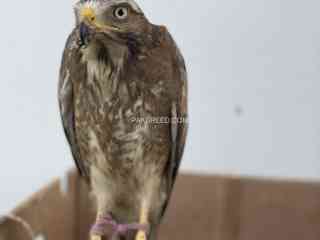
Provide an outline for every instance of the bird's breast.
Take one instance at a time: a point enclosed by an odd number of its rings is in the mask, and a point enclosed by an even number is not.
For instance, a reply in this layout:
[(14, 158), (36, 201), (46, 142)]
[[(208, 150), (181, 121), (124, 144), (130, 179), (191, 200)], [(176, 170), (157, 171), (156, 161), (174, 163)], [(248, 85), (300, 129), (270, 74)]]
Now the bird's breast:
[(75, 101), (75, 120), (77, 140), (80, 147), (81, 157), (91, 165), (95, 166), (107, 173), (110, 176), (116, 172), (118, 175), (127, 176), (131, 174), (141, 176), (143, 172), (161, 171), (167, 159), (168, 151), (168, 145), (164, 144), (168, 142), (169, 136), (168, 126), (164, 124), (154, 127), (150, 127), (149, 119), (153, 118), (162, 104), (156, 101), (162, 99), (163, 89), (163, 84), (162, 80), (152, 87), (140, 86), (144, 83), (139, 79), (140, 73), (133, 71), (127, 74), (124, 68), (124, 57), (114, 58), (112, 60), (97, 58), (97, 50), (95, 45), (91, 45), (84, 50), (82, 60), (87, 71), (86, 81), (76, 83), (74, 95)]
[(104, 79), (105, 83), (94, 77), (93, 80), (88, 77), (88, 81), (80, 86), (75, 96), (76, 102), (75, 113), (76, 131), (81, 154), (90, 164), (94, 164), (105, 171), (111, 172), (117, 170), (122, 171), (118, 174), (127, 175), (133, 169), (139, 169), (139, 166), (148, 166), (145, 162), (149, 162), (153, 152), (160, 152), (161, 141), (164, 141), (166, 131), (160, 129), (150, 128), (147, 119), (151, 119), (152, 113), (152, 106), (142, 95), (130, 96), (130, 86), (123, 82), (119, 82), (116, 88), (116, 94), (112, 94), (113, 86)]

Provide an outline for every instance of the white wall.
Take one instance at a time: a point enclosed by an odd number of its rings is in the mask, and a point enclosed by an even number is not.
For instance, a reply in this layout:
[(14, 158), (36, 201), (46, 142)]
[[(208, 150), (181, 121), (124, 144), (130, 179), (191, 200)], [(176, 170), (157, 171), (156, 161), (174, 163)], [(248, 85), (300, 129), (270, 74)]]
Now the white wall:
[[(177, 40), (185, 55), (189, 67), (190, 77), (190, 94), (191, 126), (188, 146), (183, 167), (187, 169), (211, 172), (286, 177), (296, 177), (319, 178), (320, 170), (320, 110), (319, 106), (320, 74), (319, 70), (320, 56), (319, 12), (320, 2), (315, 0), (228, 0), (176, 1), (168, 0), (156, 1), (140, 0), (141, 6), (153, 22), (167, 25)], [(33, 0), (29, 1), (3, 1), (0, 17), (0, 62), (1, 70), (0, 93), (0, 107), (2, 111), (0, 125), (1, 166), (0, 179), (0, 213), (9, 210), (25, 197), (56, 176), (62, 175), (65, 170), (73, 165), (69, 151), (65, 141), (60, 122), (56, 98), (58, 69), (65, 40), (73, 25), (72, 1), (59, 0), (51, 1)]]

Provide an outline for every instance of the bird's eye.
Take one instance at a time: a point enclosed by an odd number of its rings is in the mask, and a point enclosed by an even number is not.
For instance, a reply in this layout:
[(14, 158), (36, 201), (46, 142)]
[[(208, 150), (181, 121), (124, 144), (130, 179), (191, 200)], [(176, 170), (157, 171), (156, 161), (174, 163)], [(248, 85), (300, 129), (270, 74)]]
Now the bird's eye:
[(114, 12), (115, 17), (122, 20), (127, 18), (128, 14), (128, 9), (124, 7), (119, 7), (115, 9)]

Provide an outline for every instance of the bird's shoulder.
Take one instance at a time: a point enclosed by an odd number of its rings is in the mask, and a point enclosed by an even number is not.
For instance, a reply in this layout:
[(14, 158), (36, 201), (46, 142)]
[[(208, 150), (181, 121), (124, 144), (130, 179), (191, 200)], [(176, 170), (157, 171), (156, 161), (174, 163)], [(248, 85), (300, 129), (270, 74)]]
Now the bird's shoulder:
[(156, 84), (160, 82), (163, 82), (168, 94), (169, 95), (178, 97), (177, 91), (182, 93), (182, 89), (186, 87), (187, 83), (187, 72), (184, 58), (176, 42), (173, 37), (169, 31), (166, 26), (153, 25), (152, 35), (153, 43), (142, 57), (142, 61), (140, 61), (140, 65), (139, 69), (145, 72), (145, 76), (152, 76), (152, 79), (146, 79), (147, 82), (151, 81)]

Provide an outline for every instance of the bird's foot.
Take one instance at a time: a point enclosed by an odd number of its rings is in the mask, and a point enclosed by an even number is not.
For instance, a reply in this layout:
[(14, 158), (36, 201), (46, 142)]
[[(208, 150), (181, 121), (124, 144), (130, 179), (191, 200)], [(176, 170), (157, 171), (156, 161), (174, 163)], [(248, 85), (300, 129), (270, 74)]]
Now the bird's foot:
[(102, 239), (101, 236), (97, 235), (91, 235), (91, 239), (89, 240), (101, 240)]
[(134, 240), (147, 240), (147, 237), (145, 232), (143, 231), (139, 231), (136, 236), (136, 239)]

